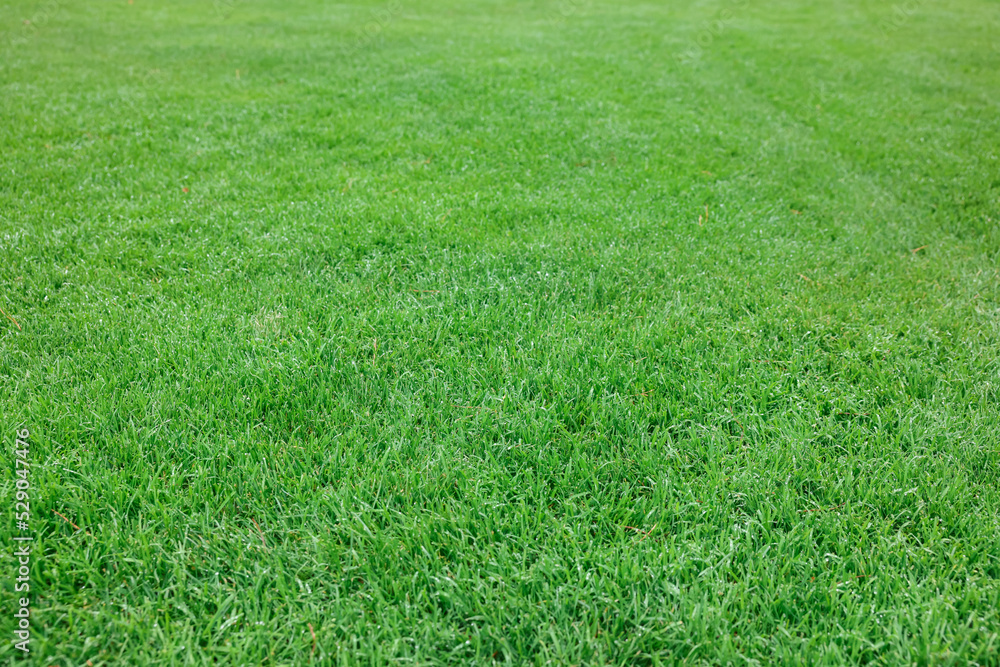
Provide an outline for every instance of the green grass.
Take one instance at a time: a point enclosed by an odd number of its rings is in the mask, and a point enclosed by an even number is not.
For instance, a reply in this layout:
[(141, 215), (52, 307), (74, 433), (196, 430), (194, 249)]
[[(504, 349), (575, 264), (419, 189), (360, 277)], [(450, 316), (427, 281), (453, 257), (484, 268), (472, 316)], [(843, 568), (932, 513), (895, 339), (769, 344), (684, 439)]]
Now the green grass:
[[(1000, 4), (986, 0), (914, 0), (902, 13), (874, 0), (707, 0), (695, 3), (517, 0), (330, 4), (299, 0), (6, 2), (0, 8), (0, 264), (3, 489), (10, 508), (0, 542), (14, 544), (14, 430), (31, 429), (33, 665), (577, 664), (1000, 665)], [(0, 664), (21, 663), (12, 645), (15, 560), (5, 556), (0, 575)]]

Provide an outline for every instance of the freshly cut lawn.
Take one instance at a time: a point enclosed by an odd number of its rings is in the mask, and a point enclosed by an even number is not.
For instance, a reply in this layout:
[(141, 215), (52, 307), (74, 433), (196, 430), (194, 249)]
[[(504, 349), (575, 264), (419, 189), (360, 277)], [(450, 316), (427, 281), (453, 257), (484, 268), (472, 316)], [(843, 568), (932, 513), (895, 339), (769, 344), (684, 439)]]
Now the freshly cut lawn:
[[(15, 430), (31, 430), (31, 663), (44, 666), (397, 664), (1000, 665), (1000, 4), (986, 0), (816, 0), (664, 2), (565, 0), (328, 3), (287, 0), (6, 2), (0, 9), (0, 424), (4, 448), (2, 545), (14, 551)], [(13, 645), (16, 559), (5, 557), (0, 575), (0, 664), (23, 664)]]

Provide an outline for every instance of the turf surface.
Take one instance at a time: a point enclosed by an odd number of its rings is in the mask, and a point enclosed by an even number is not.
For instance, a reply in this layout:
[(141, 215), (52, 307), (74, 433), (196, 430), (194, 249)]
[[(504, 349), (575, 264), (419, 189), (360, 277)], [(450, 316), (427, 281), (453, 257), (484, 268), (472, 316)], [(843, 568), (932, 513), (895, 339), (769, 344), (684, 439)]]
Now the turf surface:
[[(0, 540), (12, 546), (15, 429), (31, 430), (32, 660), (39, 665), (581, 664), (1000, 665), (1000, 159), (1000, 5), (987, 0), (635, 2), (594, 0), (336, 4), (290, 0), (7, 2), (0, 6), (0, 360), (4, 495), (11, 507)], [(13, 665), (14, 559), (3, 558), (0, 662)]]

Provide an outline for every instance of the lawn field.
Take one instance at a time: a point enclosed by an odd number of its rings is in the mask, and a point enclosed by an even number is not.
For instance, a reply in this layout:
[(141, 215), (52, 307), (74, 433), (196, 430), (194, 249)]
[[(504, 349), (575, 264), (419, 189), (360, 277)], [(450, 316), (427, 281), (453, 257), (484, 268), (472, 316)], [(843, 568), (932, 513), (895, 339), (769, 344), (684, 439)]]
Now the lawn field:
[[(1000, 665), (1000, 4), (992, 0), (710, 0), (679, 2), (588, 0), (392, 0), (341, 4), (299, 0), (0, 0), (0, 482), (6, 514), (0, 522), (0, 664), (71, 667), (206, 665)], [(30, 656), (15, 646), (21, 597), (30, 595)], [(29, 593), (17, 592), (19, 537), (30, 536)], [(27, 528), (15, 523), (17, 483), (31, 498)]]

